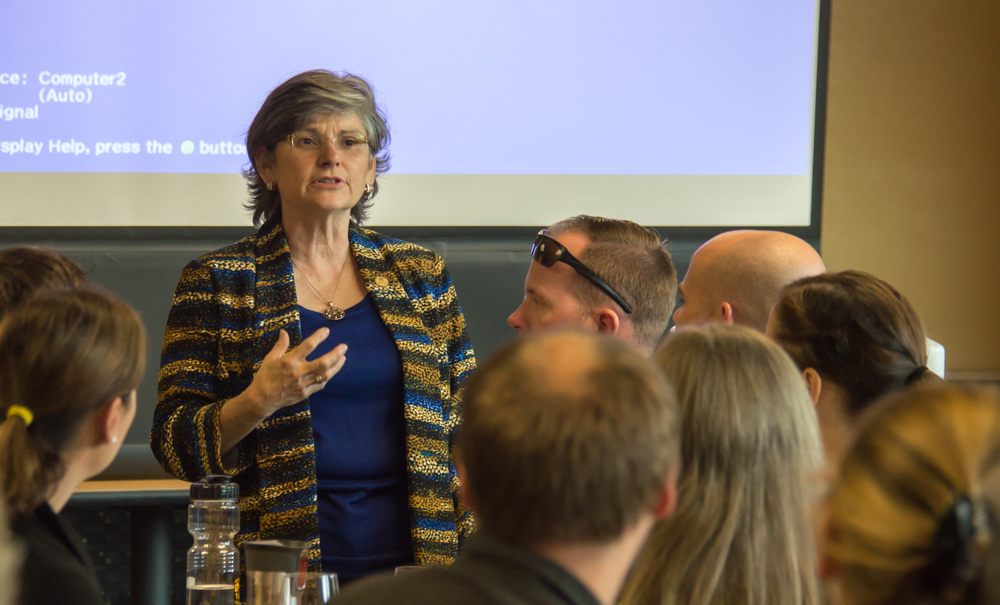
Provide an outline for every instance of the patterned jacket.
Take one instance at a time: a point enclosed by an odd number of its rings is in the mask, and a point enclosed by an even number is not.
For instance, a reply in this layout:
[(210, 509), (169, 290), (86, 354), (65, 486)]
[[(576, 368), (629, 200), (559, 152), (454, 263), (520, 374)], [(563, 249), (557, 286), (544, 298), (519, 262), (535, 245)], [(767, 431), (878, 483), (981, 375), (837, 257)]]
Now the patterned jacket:
[[(302, 339), (290, 254), (283, 226), (278, 221), (266, 224), (256, 234), (189, 263), (182, 272), (169, 315), (162, 352), (157, 404), (151, 436), (151, 447), (162, 467), (179, 479), (193, 482), (208, 474), (233, 474), (240, 486), (241, 526), (236, 542), (261, 539), (300, 539), (311, 543), (310, 570), (319, 571), (320, 559), (315, 456), (309, 399), (277, 411), (240, 442), (237, 455), (222, 461), (219, 412), (225, 401), (243, 392), (284, 328), (295, 347)], [(419, 564), (447, 564), (455, 559), (460, 542), (473, 530), (473, 519), (457, 498), (458, 482), (449, 444), (459, 421), (464, 381), (476, 364), (455, 290), (441, 257), (426, 249), (353, 226), (350, 230), (350, 249), (382, 319), (393, 336), (402, 359), (409, 499), (415, 560)]]

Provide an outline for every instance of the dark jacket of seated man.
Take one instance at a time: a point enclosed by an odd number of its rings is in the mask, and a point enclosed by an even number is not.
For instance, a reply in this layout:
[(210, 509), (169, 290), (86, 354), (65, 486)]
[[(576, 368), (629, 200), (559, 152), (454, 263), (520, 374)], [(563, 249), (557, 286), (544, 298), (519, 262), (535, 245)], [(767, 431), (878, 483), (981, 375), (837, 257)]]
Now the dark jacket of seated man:
[(338, 605), (612, 605), (632, 564), (656, 519), (669, 515), (675, 503), (678, 450), (676, 400), (671, 389), (652, 362), (612, 337), (572, 332), (527, 335), (503, 347), (471, 378), (463, 405), (464, 417), (458, 435), (456, 464), (466, 505), (474, 512), (481, 531), (469, 537), (451, 567), (426, 568), (394, 577), (384, 575), (351, 584), (337, 600)]
[(480, 532), (468, 538), (455, 563), (448, 567), (429, 567), (394, 577), (386, 575), (374, 577), (354, 583), (336, 602), (341, 605), (386, 603), (391, 605), (403, 603), (415, 605), (484, 605), (520, 603), (543, 605), (599, 605), (599, 601), (575, 576), (559, 565), (521, 546)]

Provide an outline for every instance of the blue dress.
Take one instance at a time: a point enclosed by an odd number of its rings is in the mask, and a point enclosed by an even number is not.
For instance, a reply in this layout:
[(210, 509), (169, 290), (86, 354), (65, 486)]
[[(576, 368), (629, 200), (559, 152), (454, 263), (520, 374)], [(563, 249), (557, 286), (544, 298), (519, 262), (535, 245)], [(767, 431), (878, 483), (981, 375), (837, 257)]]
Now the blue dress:
[(403, 406), (404, 387), (401, 359), (392, 336), (382, 321), (369, 293), (359, 304), (346, 310), (342, 320), (328, 320), (320, 313), (299, 307), (303, 339), (322, 327), (330, 328), (330, 334), (307, 359), (314, 359), (327, 353), (342, 342), (348, 345), (345, 364), (323, 389), (310, 397), (316, 459), (319, 525), (322, 568), (324, 572), (336, 572), (342, 583), (401, 565), (412, 565), (414, 560), (408, 499), (404, 417)]

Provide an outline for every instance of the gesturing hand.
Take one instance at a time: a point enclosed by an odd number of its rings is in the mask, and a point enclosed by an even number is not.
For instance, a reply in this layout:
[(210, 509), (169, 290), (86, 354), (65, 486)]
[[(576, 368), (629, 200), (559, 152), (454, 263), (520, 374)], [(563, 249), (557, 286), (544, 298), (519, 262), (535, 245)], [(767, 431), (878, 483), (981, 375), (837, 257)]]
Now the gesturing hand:
[(347, 344), (340, 344), (328, 353), (312, 361), (305, 360), (329, 335), (329, 329), (322, 327), (292, 350), (288, 351), (290, 340), (288, 333), (281, 329), (277, 342), (267, 355), (247, 390), (254, 401), (259, 402), (267, 416), (281, 408), (295, 404), (325, 387), (327, 381), (339, 372), (346, 360)]

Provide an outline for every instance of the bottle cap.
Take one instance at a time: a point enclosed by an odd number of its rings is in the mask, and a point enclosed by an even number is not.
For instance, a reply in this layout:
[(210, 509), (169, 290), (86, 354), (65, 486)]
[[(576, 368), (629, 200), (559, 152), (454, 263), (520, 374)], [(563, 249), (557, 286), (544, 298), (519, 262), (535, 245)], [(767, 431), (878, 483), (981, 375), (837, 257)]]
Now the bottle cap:
[(192, 501), (199, 500), (229, 500), (236, 501), (239, 497), (239, 488), (238, 484), (232, 483), (232, 478), (227, 475), (208, 475), (199, 482), (193, 483), (190, 488), (190, 496)]

